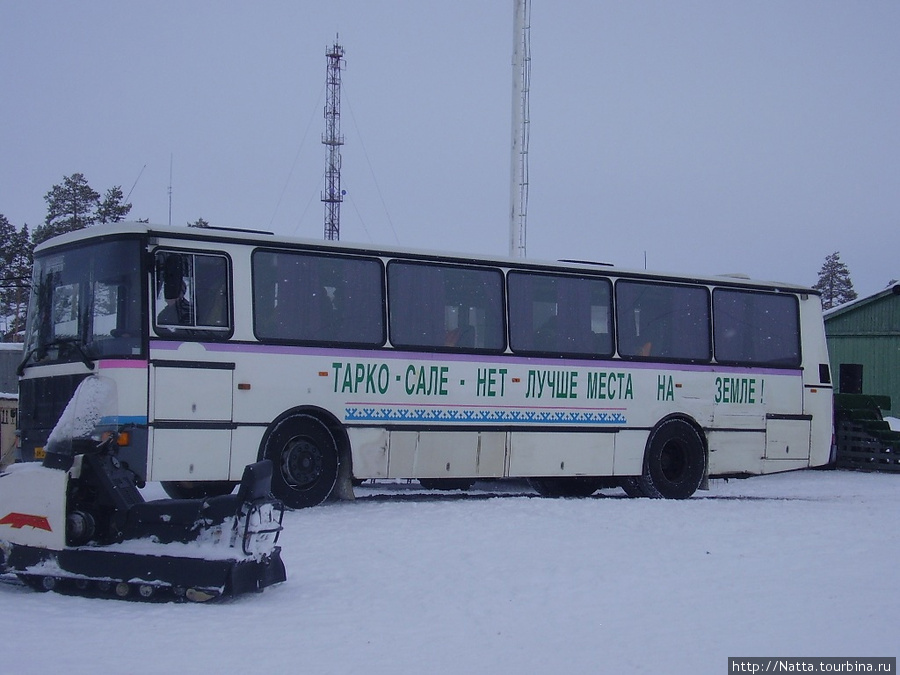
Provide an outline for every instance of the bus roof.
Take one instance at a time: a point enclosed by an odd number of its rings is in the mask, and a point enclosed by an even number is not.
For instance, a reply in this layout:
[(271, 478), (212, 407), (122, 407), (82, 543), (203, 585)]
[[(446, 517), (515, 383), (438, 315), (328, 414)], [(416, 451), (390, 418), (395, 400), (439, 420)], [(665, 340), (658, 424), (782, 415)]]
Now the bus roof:
[(662, 281), (692, 282), (705, 284), (763, 288), (787, 292), (820, 295), (819, 291), (806, 286), (791, 283), (753, 279), (742, 274), (703, 275), (630, 269), (604, 263), (579, 260), (556, 261), (433, 250), (331, 241), (281, 235), (259, 230), (213, 227), (200, 228), (160, 225), (131, 221), (96, 225), (59, 235), (39, 244), (34, 251), (37, 255), (56, 248), (94, 239), (103, 239), (126, 235), (153, 237), (172, 237), (186, 240), (227, 242), (263, 246), (292, 246), (339, 252), (367, 254), (377, 256), (421, 257), (459, 263), (471, 262), (509, 267), (551, 270), (580, 271), (602, 276), (640, 278)]

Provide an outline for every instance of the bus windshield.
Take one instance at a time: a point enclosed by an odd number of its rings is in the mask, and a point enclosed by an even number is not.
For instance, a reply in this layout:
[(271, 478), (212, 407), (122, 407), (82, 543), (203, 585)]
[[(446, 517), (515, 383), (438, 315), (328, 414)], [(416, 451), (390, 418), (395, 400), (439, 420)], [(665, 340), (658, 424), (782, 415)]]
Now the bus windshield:
[(22, 368), (37, 363), (82, 361), (91, 368), (94, 359), (138, 356), (142, 354), (142, 301), (140, 267), (140, 242), (136, 240), (119, 240), (59, 251), (51, 251), (35, 257), (26, 332), (25, 353)]

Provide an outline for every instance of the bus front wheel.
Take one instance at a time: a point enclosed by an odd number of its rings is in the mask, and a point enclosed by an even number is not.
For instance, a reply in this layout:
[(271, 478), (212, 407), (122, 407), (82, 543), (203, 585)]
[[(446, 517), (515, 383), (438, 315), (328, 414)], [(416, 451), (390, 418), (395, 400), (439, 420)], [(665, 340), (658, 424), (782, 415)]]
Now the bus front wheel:
[(648, 438), (645, 454), (643, 473), (635, 482), (645, 496), (652, 498), (681, 499), (689, 498), (700, 487), (706, 468), (705, 446), (701, 433), (692, 425), (683, 419), (673, 418), (664, 421), (655, 427)]
[(337, 481), (340, 462), (337, 445), (332, 434), (324, 423), (311, 415), (299, 414), (288, 417), (277, 424), (271, 432), (265, 442), (264, 457), (273, 461), (272, 493), (290, 508), (303, 508), (321, 504), (331, 495)]

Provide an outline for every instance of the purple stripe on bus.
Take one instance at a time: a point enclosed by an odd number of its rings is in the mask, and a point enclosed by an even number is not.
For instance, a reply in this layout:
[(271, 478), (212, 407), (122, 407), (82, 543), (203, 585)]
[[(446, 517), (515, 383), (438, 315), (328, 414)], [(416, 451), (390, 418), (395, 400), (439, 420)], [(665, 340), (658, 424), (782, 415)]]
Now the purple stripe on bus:
[(176, 351), (184, 344), (199, 344), (208, 352), (310, 356), (348, 359), (442, 361), (497, 364), (508, 363), (519, 365), (645, 370), (666, 370), (675, 371), (743, 373), (751, 374), (800, 376), (803, 371), (798, 368), (775, 368), (730, 366), (715, 364), (695, 364), (614, 360), (565, 359), (508, 355), (465, 354), (436, 352), (415, 352), (392, 350), (366, 350), (280, 345), (272, 345), (241, 343), (190, 343), (166, 341), (150, 341), (151, 349)]

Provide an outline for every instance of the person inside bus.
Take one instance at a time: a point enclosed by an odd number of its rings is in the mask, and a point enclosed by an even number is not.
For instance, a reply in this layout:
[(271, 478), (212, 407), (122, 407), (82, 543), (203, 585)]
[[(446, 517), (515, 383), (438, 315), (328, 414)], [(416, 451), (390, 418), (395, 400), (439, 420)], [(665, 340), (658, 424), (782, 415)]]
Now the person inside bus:
[(166, 304), (157, 317), (157, 323), (161, 325), (191, 325), (191, 304), (185, 297), (187, 287), (182, 275), (182, 261), (180, 255), (171, 255), (166, 258), (164, 269), (163, 282), (164, 299)]
[(463, 313), (463, 308), (460, 306), (450, 305), (445, 308), (445, 337), (444, 346), (449, 347), (471, 348), (475, 346), (475, 330), (471, 325), (460, 319), (460, 317)]
[(165, 301), (166, 305), (157, 317), (157, 323), (161, 325), (190, 325), (191, 321), (191, 307), (189, 302), (184, 296), (186, 289), (186, 284), (183, 282), (178, 286), (164, 285)]

